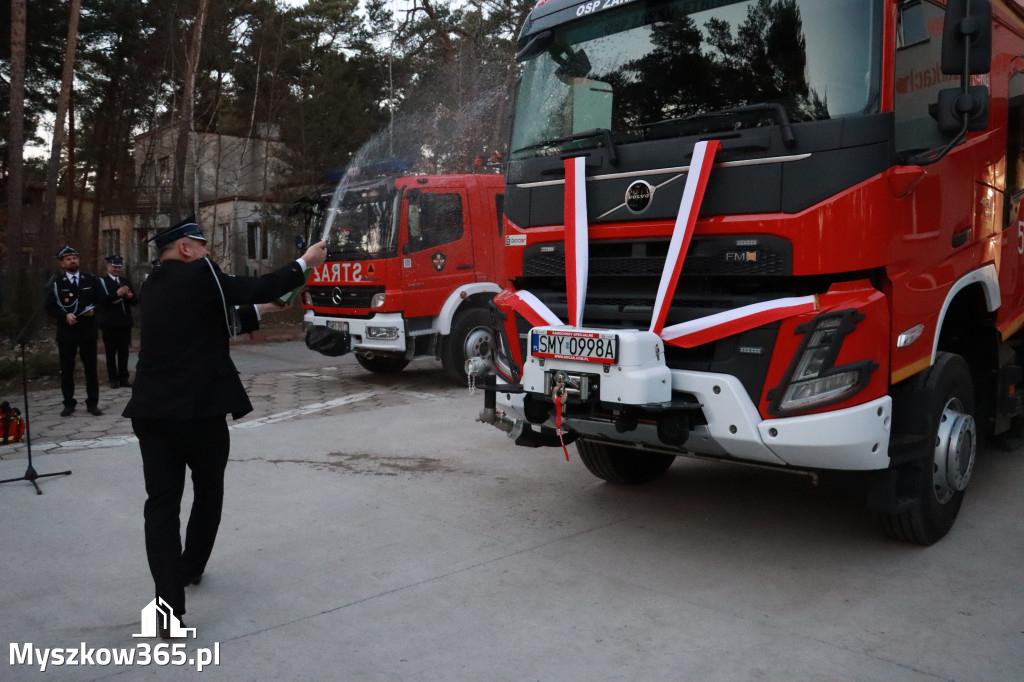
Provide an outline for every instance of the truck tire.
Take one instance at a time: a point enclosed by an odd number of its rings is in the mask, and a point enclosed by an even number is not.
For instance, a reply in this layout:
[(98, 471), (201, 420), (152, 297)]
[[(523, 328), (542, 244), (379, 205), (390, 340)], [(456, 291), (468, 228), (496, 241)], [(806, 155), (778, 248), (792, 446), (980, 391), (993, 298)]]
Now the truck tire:
[(900, 540), (923, 545), (931, 545), (946, 535), (956, 519), (974, 467), (977, 445), (977, 429), (974, 418), (974, 398), (971, 374), (967, 364), (961, 356), (940, 351), (933, 366), (913, 379), (911, 384), (894, 394), (894, 430), (903, 426), (895, 420), (901, 410), (910, 416), (900, 419), (904, 424), (908, 421), (915, 426), (914, 430), (926, 434), (929, 447), (928, 455), (897, 469), (898, 479), (894, 512), (876, 512), (875, 516), (885, 534)]
[(449, 377), (459, 385), (467, 385), (467, 376), (465, 370), (465, 361), (471, 357), (480, 356), (488, 358), (492, 356), (494, 343), (490, 315), (486, 310), (479, 308), (467, 308), (458, 312), (454, 318), (450, 333), (443, 343), (441, 356), (442, 366)]
[(632, 485), (644, 483), (658, 478), (664, 474), (676, 458), (672, 454), (652, 453), (625, 447), (615, 446), (579, 438), (576, 442), (577, 451), (586, 468), (594, 475), (610, 483)]
[(380, 354), (366, 355), (362, 353), (356, 353), (356, 358), (359, 364), (364, 368), (372, 372), (380, 374), (391, 374), (398, 373), (409, 364), (409, 360), (402, 355), (392, 354)]

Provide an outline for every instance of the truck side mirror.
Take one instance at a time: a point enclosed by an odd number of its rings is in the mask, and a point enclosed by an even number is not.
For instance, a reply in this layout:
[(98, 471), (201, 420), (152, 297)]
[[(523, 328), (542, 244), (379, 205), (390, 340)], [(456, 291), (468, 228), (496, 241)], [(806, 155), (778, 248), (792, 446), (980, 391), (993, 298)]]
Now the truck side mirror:
[(947, 75), (961, 75), (965, 73), (971, 75), (988, 73), (991, 69), (992, 41), (992, 9), (989, 0), (947, 0), (947, 5), (943, 30), (941, 60), (941, 72)]
[(967, 131), (977, 131), (984, 130), (988, 127), (989, 113), (989, 89), (985, 86), (970, 86), (966, 93), (960, 88), (949, 88), (940, 90), (938, 94), (938, 102), (930, 106), (930, 113), (936, 121), (940, 131), (947, 134), (954, 135), (964, 129), (964, 115), (968, 115)]

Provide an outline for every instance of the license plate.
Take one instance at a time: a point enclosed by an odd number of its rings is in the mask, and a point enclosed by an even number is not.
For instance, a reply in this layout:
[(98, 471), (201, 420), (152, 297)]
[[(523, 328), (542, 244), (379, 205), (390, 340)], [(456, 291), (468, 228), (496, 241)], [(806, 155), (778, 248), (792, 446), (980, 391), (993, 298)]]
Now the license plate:
[(327, 320), (326, 326), (331, 329), (343, 332), (348, 332), (349, 328), (349, 325), (347, 321), (333, 320)]
[(612, 333), (593, 332), (580, 330), (541, 330), (531, 332), (531, 350), (534, 357), (548, 358), (606, 364), (613, 364), (617, 361), (618, 337)]

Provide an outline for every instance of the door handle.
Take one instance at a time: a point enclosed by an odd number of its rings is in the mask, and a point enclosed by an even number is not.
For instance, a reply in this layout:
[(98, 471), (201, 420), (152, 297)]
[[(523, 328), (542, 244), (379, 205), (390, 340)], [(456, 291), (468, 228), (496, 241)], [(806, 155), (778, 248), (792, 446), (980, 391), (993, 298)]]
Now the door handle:
[(473, 266), (472, 264), (461, 264), (456, 267), (456, 270), (470, 270), (474, 267)]

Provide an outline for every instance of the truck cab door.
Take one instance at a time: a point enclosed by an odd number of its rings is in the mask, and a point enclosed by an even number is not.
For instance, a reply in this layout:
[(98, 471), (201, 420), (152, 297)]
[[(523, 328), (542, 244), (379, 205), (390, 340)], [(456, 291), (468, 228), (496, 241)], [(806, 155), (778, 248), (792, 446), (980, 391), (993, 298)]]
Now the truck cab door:
[(433, 188), (407, 192), (403, 201), (402, 220), (402, 283), (405, 296), (405, 314), (406, 318), (437, 315), (450, 292), (457, 287), (475, 280), (475, 270), (472, 232), (469, 228), (469, 206), (466, 190), (459, 188)]

